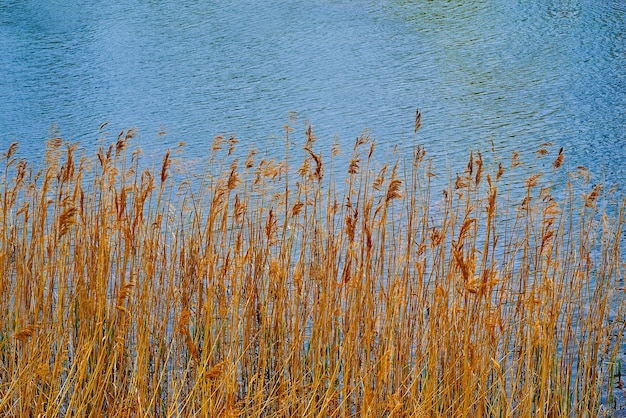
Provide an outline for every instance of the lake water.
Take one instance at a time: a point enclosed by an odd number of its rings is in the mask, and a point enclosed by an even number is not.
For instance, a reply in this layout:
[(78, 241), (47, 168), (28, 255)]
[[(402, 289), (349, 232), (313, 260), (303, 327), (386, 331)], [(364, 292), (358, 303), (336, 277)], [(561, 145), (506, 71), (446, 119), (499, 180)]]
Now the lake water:
[[(422, 111), (422, 127), (416, 138), (430, 154), (444, 159), (452, 166), (466, 160), (468, 148), (490, 150), (492, 140), (498, 152), (508, 156), (513, 149), (534, 152), (542, 142), (553, 142), (555, 151), (564, 146), (569, 166), (585, 165), (596, 171), (598, 181), (623, 184), (626, 168), (626, 4), (623, 0), (375, 1), (322, 0), (205, 2), (201, 1), (134, 1), (102, 2), (7, 0), (0, 2), (0, 149), (16, 140), (21, 143), (20, 154), (35, 158), (41, 156), (51, 123), (58, 124), (64, 138), (95, 147), (100, 124), (108, 120), (112, 139), (123, 128), (138, 127), (137, 143), (144, 149), (159, 152), (184, 140), (188, 155), (204, 157), (213, 137), (222, 132), (235, 133), (241, 144), (271, 152), (280, 141), (284, 126), (293, 110), (301, 121), (311, 122), (323, 148), (329, 147), (335, 135), (346, 150), (365, 127), (386, 148), (402, 142), (413, 144), (413, 125), (416, 106)], [(156, 136), (162, 128), (169, 133), (157, 141)], [(302, 130), (293, 134), (299, 140)]]

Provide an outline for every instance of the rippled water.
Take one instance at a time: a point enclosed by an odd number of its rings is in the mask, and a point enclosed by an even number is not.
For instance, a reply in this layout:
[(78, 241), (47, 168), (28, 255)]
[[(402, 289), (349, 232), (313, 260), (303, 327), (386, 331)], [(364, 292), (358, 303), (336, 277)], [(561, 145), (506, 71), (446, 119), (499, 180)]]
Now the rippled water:
[[(620, 184), (626, 172), (626, 40), (624, 35), (626, 4), (621, 0), (390, 1), (306, 0), (289, 1), (179, 2), (149, 1), (90, 2), (21, 0), (0, 2), (0, 148), (17, 139), (24, 155), (41, 155), (50, 123), (58, 123), (64, 137), (94, 146), (101, 122), (110, 121), (112, 136), (123, 128), (138, 127), (138, 141), (144, 149), (161, 149), (185, 140), (188, 154), (203, 157), (212, 138), (220, 132), (234, 132), (242, 144), (272, 151), (292, 110), (297, 112), (300, 121), (310, 120), (321, 141), (329, 145), (335, 135), (347, 147), (366, 126), (382, 146), (411, 142), (415, 107), (422, 110), (422, 127), (417, 138), (431, 155), (444, 158), (452, 165), (466, 158), (468, 148), (490, 149), (492, 140), (499, 152), (507, 154), (514, 149), (533, 150), (547, 140), (565, 148), (569, 163), (592, 166), (603, 181)], [(169, 135), (156, 142), (157, 132), (164, 128)]]

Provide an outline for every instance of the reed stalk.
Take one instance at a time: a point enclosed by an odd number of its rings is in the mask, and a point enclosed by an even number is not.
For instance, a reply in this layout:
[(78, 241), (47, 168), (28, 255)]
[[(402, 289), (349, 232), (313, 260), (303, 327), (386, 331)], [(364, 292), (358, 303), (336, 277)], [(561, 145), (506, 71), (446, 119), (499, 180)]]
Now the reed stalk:
[(13, 144), (1, 155), (0, 216), (0, 415), (8, 417), (41, 416), (269, 416), (344, 417), (353, 416), (544, 417), (599, 416), (610, 409), (623, 389), (621, 363), (624, 326), (623, 196), (591, 183), (588, 169), (564, 170), (564, 152), (543, 144), (536, 158), (553, 158), (548, 171), (529, 173), (522, 188), (511, 189), (506, 182), (532, 165), (515, 154), (508, 164), (499, 156), (470, 152), (465, 170), (444, 185), (423, 148), (415, 145), (410, 156), (381, 161), (367, 131), (357, 138), (344, 175), (338, 172), (335, 146), (325, 159), (310, 125), (305, 128), (302, 148), (293, 145), (293, 128), (285, 127), (285, 159), (262, 158), (252, 151), (241, 164), (235, 138), (216, 137), (202, 173), (192, 174), (184, 154), (168, 150), (151, 169), (132, 145), (135, 131), (130, 129), (92, 155), (54, 134), (41, 167), (18, 157), (18, 144)]

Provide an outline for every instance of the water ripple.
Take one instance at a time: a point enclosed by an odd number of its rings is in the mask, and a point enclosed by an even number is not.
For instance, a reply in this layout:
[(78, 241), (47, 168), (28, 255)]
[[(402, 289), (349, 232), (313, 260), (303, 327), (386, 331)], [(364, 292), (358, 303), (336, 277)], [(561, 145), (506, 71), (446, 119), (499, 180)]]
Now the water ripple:
[[(598, 167), (610, 181), (621, 182), (626, 172), (624, 149), (626, 120), (626, 42), (623, 31), (626, 7), (622, 1), (562, 0), (539, 1), (417, 2), (390, 0), (365, 3), (339, 0), (296, 1), (287, 3), (243, 1), (223, 3), (118, 2), (105, 8), (98, 2), (79, 6), (74, 1), (5, 1), (0, 7), (0, 87), (0, 141), (21, 140), (24, 154), (40, 154), (49, 124), (57, 121), (66, 137), (94, 146), (99, 124), (108, 119), (113, 131), (137, 125), (141, 146), (158, 151), (181, 140), (188, 142), (188, 153), (204, 156), (212, 137), (221, 132), (235, 132), (243, 145), (271, 150), (292, 110), (313, 124), (320, 140), (328, 146), (336, 134), (345, 147), (367, 126), (383, 146), (412, 142), (412, 118), (417, 105), (422, 110), (423, 125), (418, 138), (444, 164), (458, 165), (465, 160), (469, 148), (488, 149), (492, 141), (503, 155), (519, 148), (530, 157), (545, 140), (565, 147), (572, 163)], [(169, 133), (165, 140), (155, 143), (156, 133), (164, 127)]]

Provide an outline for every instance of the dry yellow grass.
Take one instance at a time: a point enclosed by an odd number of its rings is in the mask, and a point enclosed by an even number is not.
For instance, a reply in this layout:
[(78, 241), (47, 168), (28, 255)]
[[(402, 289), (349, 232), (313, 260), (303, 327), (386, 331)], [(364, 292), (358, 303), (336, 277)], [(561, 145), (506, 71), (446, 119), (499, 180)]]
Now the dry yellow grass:
[(205, 172), (195, 177), (180, 171), (186, 158), (169, 150), (151, 170), (129, 146), (135, 131), (126, 131), (91, 158), (59, 138), (49, 140), (45, 162), (40, 169), (15, 157), (18, 145), (11, 145), (1, 158), (5, 168), (0, 181), (0, 414), (7, 417), (106, 416), (253, 416), (346, 417), (351, 416), (480, 417), (568, 417), (599, 416), (602, 405), (609, 407), (622, 370), (618, 355), (624, 328), (622, 236), (624, 224), (622, 198), (589, 184), (585, 168), (570, 174), (557, 197), (553, 195), (552, 179), (563, 178), (564, 153), (544, 143), (536, 156), (553, 160), (547, 172), (529, 174), (520, 193), (501, 195), (501, 180), (521, 169), (522, 159), (515, 153), (509, 165), (495, 157), (487, 164), (479, 152), (470, 154), (467, 168), (441, 192), (432, 186), (434, 172), (423, 148), (415, 147), (412, 158), (377, 165), (374, 142), (365, 134), (357, 138), (345, 177), (331, 173), (336, 146), (324, 160), (309, 126), (301, 152), (287, 141), (284, 160), (259, 159), (252, 151), (242, 164), (235, 157), (235, 138), (216, 137)]

